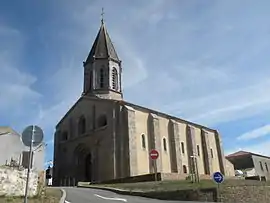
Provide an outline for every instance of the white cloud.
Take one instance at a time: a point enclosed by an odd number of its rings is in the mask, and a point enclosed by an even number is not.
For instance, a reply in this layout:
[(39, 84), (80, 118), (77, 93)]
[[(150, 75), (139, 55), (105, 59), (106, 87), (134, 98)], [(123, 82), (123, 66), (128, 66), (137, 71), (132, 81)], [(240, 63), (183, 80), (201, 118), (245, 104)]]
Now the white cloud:
[(183, 116), (188, 119), (210, 125), (216, 124), (222, 122), (230, 121), (252, 116), (260, 113), (264, 111), (270, 110), (270, 96), (264, 91), (269, 85), (268, 81), (261, 84), (244, 88), (235, 89), (235, 90), (224, 91), (219, 94), (206, 95), (205, 97), (202, 96), (198, 98), (186, 99), (184, 97), (182, 102), (166, 105), (170, 112)]
[(21, 33), (17, 30), (10, 27), (6, 26), (0, 24), (0, 45), (1, 43), (0, 52), (0, 62), (1, 66), (0, 71), (0, 111), (4, 116), (7, 111), (11, 115), (20, 115), (27, 111), (29, 106), (34, 104), (33, 103), (42, 96), (32, 88), (33, 85), (36, 81), (36, 77), (18, 68), (22, 68), (20, 65), (20, 54), (23, 49), (23, 37)]
[(264, 126), (263, 126), (259, 128), (253, 130), (245, 133), (241, 135), (238, 138), (237, 136), (237, 140), (250, 140), (262, 137), (268, 135), (270, 132), (270, 126), (269, 124)]
[(152, 0), (145, 2), (143, 2), (143, 7), (141, 3), (140, 7), (136, 7), (132, 8), (129, 15), (132, 21), (131, 23), (134, 24), (139, 24), (147, 22), (148, 23), (152, 26), (156, 26), (159, 22), (165, 18), (168, 18), (173, 19), (174, 17), (174, 13), (170, 11), (175, 2), (174, 0)]
[[(162, 0), (152, 1), (122, 1), (117, 3), (109, 1), (81, 1), (74, 3), (63, 1), (57, 1), (57, 8), (61, 8), (61, 11), (55, 9), (54, 20), (40, 26), (38, 31), (46, 46), (46, 50), (50, 50), (53, 59), (58, 59), (53, 62), (50, 57), (44, 55), (45, 59), (51, 66), (47, 64), (49, 75), (38, 84), (45, 83), (46, 95), (43, 101), (37, 99), (41, 96), (31, 86), (36, 82), (36, 78), (20, 69), (16, 71), (17, 64), (11, 64), (9, 59), (14, 58), (5, 50), (5, 62), (8, 72), (0, 84), (5, 83), (0, 90), (0, 97), (5, 93), (6, 103), (0, 105), (16, 106), (15, 101), (24, 101), (19, 104), (39, 101), (40, 117), (34, 121), (51, 130), (59, 120), (76, 100), (80, 96), (83, 84), (83, 72), (82, 61), (86, 58), (97, 32), (101, 7), (105, 5), (105, 20), (110, 35), (123, 62), (123, 77), (125, 93), (127, 100), (168, 112), (203, 124), (214, 125), (221, 122), (236, 120), (269, 110), (270, 97), (267, 91), (270, 83), (267, 75), (269, 75), (267, 57), (261, 58), (267, 53), (269, 33), (262, 20), (261, 14), (246, 21), (247, 13), (243, 14), (238, 12), (236, 7), (243, 7), (241, 3), (232, 8), (231, 3), (222, 2), (213, 4), (189, 1), (183, 2)], [(17, 36), (13, 43), (21, 41), (20, 33), (13, 29), (0, 28), (0, 35), (11, 36)], [(57, 51), (51, 48), (57, 42)], [(8, 90), (4, 87), (10, 88), (9, 93), (4, 91)], [(4, 69), (0, 68), (0, 75)], [(36, 114), (39, 108), (35, 107)], [(242, 9), (246, 11), (252, 8)], [(120, 12), (115, 12), (117, 8)], [(227, 13), (232, 13), (228, 17)]]

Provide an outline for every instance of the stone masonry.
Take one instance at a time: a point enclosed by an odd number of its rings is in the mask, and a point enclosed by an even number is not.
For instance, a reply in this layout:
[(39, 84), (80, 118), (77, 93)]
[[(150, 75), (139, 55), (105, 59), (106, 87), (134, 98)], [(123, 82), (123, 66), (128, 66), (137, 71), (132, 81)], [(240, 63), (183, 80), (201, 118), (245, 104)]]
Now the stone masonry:
[[(14, 168), (6, 167), (1, 167), (0, 170), (0, 196), (23, 196), (25, 193), (25, 188), (27, 175), (27, 171), (26, 169), (20, 170)], [(38, 189), (38, 173), (33, 171), (30, 174), (29, 184), (29, 188), (28, 192), (29, 196), (33, 196), (37, 195)]]
[(133, 109), (129, 108), (127, 108), (128, 126), (129, 144), (129, 150), (130, 168), (130, 176), (138, 175), (137, 174), (137, 153), (136, 149), (137, 149), (136, 133), (135, 116), (135, 112)]

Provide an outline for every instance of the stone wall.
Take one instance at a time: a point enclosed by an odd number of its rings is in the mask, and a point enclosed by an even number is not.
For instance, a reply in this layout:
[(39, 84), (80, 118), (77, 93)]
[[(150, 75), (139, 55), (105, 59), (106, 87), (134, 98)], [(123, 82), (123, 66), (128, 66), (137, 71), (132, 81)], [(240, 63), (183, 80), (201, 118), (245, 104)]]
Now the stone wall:
[[(0, 169), (0, 196), (24, 196), (27, 176), (27, 170), (25, 169), (20, 170), (16, 168), (6, 167), (1, 166)], [(33, 196), (37, 195), (38, 191), (38, 173), (36, 172), (31, 172), (30, 174), (29, 185), (28, 196)]]
[(221, 189), (220, 194), (220, 198), (221, 202), (228, 203), (257, 203), (255, 202), (262, 203), (269, 203), (270, 201), (270, 186), (264, 185), (256, 185), (250, 186), (252, 185), (247, 185), (245, 186), (228, 186)]

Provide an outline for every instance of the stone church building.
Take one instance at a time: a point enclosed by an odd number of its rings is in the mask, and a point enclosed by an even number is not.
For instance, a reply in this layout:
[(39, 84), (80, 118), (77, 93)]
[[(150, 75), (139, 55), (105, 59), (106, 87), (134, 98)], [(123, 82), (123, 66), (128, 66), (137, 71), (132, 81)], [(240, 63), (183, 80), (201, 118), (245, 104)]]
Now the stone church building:
[(54, 142), (54, 168), (53, 185), (64, 185), (63, 180), (98, 182), (153, 173), (153, 162), (148, 156), (152, 148), (158, 150), (159, 154), (156, 164), (159, 173), (175, 177), (184, 177), (191, 173), (195, 162), (198, 175), (208, 176), (217, 171), (227, 174), (227, 162), (224, 157), (221, 139), (218, 131), (210, 128), (181, 119), (176, 117), (125, 101), (122, 92), (122, 65), (103, 21), (87, 59), (83, 64), (84, 70), (84, 86), (82, 95), (56, 126)]

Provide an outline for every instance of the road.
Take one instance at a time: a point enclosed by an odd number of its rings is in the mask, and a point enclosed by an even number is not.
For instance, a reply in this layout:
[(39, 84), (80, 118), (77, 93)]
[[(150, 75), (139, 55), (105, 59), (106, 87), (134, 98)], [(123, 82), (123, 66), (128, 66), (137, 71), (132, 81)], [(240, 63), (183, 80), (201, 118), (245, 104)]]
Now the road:
[[(134, 196), (121, 195), (108, 191), (94, 189), (84, 188), (80, 188), (64, 187), (63, 189), (65, 190), (67, 194), (66, 199), (66, 203), (126, 203), (124, 202), (131, 203), (196, 203), (194, 202), (188, 201), (170, 201), (151, 199), (142, 197)], [(201, 202), (196, 202), (197, 203), (203, 203)]]

